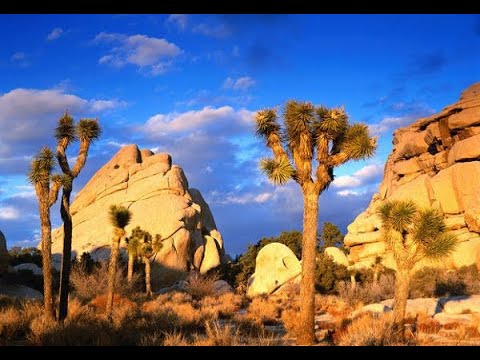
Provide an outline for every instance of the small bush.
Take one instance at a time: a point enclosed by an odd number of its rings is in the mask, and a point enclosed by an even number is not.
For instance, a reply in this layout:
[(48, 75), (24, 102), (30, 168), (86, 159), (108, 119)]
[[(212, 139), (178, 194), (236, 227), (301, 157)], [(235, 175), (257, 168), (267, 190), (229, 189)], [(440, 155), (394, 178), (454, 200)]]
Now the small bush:
[(247, 310), (247, 317), (258, 321), (263, 324), (267, 325), (271, 325), (276, 324), (278, 318), (280, 318), (280, 313), (281, 309), (279, 304), (268, 298), (260, 297), (255, 297), (252, 301)]
[(395, 289), (395, 277), (392, 275), (380, 275), (377, 284), (371, 282), (359, 283), (358, 282), (354, 288), (351, 287), (351, 283), (343, 281), (338, 284), (336, 288), (339, 297), (348, 303), (349, 305), (354, 307), (361, 303), (364, 304), (376, 303), (385, 300), (393, 298)]
[(189, 294), (195, 299), (200, 299), (204, 297), (209, 296), (215, 295), (215, 284), (219, 279), (218, 275), (214, 273), (210, 275), (202, 275), (196, 271), (191, 271), (188, 275), (186, 279), (186, 284), (185, 291)]
[[(90, 273), (84, 266), (74, 266), (70, 276), (70, 280), (73, 287), (74, 293), (79, 299), (86, 302), (91, 300), (107, 292), (108, 282), (108, 264), (106, 261), (102, 261), (94, 267)], [(123, 296), (127, 296), (133, 293), (139, 280), (139, 274), (134, 274), (131, 284), (127, 282), (123, 267), (119, 267), (116, 272), (115, 285), (115, 292)]]
[(345, 346), (374, 346), (403, 345), (396, 336), (393, 331), (391, 318), (388, 313), (381, 316), (375, 316), (367, 313), (361, 315), (352, 321), (341, 333), (338, 339), (338, 345)]

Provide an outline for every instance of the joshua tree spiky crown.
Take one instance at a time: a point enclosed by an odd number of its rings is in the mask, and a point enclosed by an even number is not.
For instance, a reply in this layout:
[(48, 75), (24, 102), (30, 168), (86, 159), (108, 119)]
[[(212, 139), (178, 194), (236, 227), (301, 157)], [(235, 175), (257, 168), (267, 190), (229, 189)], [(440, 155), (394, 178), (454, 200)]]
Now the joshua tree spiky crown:
[(441, 260), (450, 254), (455, 248), (457, 243), (456, 239), (453, 235), (446, 233), (446, 227), (442, 216), (437, 209), (431, 208), (423, 209), (419, 209), (413, 201), (388, 201), (379, 208), (379, 213), (382, 220), (383, 226), (384, 239), (393, 251), (394, 257), (400, 261), (404, 262), (406, 267), (412, 267), (421, 260), (426, 259), (433, 261)]
[(286, 102), (283, 112), (284, 128), (278, 123), (277, 109), (267, 109), (259, 111), (255, 114), (256, 126), (256, 134), (264, 140), (273, 153), (274, 157), (262, 159), (260, 163), (261, 168), (272, 182), (276, 184), (284, 184), (290, 179), (297, 181), (301, 186), (308, 182), (313, 182), (312, 175), (312, 161), (316, 155), (318, 166), (316, 172), (318, 186), (320, 191), (327, 187), (333, 180), (333, 168), (351, 160), (359, 160), (371, 157), (376, 149), (376, 138), (370, 136), (367, 125), (361, 124), (349, 124), (347, 115), (343, 107), (329, 108), (322, 106), (316, 107), (310, 103), (291, 100)]
[(132, 214), (129, 209), (123, 206), (119, 205), (111, 205), (109, 209), (109, 218), (112, 225), (117, 229), (122, 229), (122, 230), (129, 224), (131, 220)]

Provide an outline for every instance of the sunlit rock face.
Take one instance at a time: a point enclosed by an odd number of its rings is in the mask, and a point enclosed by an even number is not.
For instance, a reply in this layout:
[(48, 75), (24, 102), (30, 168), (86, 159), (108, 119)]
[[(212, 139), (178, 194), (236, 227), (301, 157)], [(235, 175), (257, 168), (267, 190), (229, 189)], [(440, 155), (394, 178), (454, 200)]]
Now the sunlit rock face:
[(449, 231), (456, 235), (460, 243), (455, 252), (450, 258), (438, 265), (451, 268), (474, 264), (480, 262), (480, 83), (476, 83), (463, 92), (458, 102), (447, 107), (437, 114), (417, 120), (412, 125), (395, 130), (393, 140), (393, 151), (389, 156), (385, 166), (383, 179), (378, 192), (373, 197), (367, 209), (359, 215), (348, 227), (348, 232), (344, 240), (345, 245), (350, 248), (349, 260), (356, 268), (373, 266), (377, 256), (381, 257), (383, 264), (388, 267), (395, 268), (391, 252), (381, 238), (381, 222), (376, 212), (379, 205), (386, 199), (411, 199), (420, 206), (427, 207), (431, 206), (436, 207), (442, 212)]
[(291, 249), (285, 245), (277, 242), (273, 242), (263, 247), (257, 254), (254, 274), (250, 278), (247, 285), (247, 297), (253, 297), (263, 295), (268, 295), (277, 291), (287, 284), (294, 283), (298, 283), (300, 272), (301, 274), (301, 264)]
[[(111, 204), (119, 204), (128, 208), (132, 213), (132, 220), (126, 229), (129, 234), (131, 229), (138, 226), (154, 235), (159, 234), (163, 240), (161, 250), (152, 258), (152, 283), (159, 285), (168, 285), (182, 278), (189, 269), (196, 269), (204, 273), (226, 261), (223, 239), (217, 228), (209, 207), (198, 190), (190, 188), (182, 168), (172, 164), (171, 156), (166, 153), (155, 154), (149, 150), (139, 150), (136, 145), (128, 145), (121, 148), (116, 155), (98, 171), (78, 194), (72, 203), (71, 210), (73, 222), (72, 256), (79, 256), (84, 252), (90, 252), (94, 258), (108, 258), (113, 230), (108, 218), (108, 211)], [(53, 242), (51, 251), (55, 254), (62, 254), (63, 227), (54, 230), (52, 234)], [(55, 266), (59, 267), (59, 256), (54, 256)], [(122, 248), (127, 244), (121, 243)]]

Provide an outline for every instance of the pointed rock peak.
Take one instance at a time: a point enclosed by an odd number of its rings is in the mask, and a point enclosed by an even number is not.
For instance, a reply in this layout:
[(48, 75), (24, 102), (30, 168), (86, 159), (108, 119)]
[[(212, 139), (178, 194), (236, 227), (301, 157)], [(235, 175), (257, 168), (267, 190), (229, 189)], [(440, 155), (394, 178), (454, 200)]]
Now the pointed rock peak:
[(464, 101), (475, 97), (480, 96), (480, 82), (478, 82), (465, 89), (462, 93), (460, 99), (462, 101)]

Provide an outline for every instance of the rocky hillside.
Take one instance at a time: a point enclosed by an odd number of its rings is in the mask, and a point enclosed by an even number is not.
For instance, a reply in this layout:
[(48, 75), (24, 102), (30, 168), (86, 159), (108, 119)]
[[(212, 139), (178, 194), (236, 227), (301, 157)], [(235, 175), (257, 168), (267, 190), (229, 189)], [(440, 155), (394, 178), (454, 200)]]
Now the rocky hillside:
[[(112, 235), (112, 228), (108, 220), (108, 209), (111, 204), (120, 204), (129, 208), (133, 215), (131, 223), (126, 229), (128, 233), (137, 225), (153, 234), (160, 234), (163, 240), (163, 247), (153, 260), (152, 281), (158, 284), (169, 284), (179, 279), (188, 270), (192, 268), (198, 269), (203, 273), (221, 264), (225, 259), (223, 239), (217, 228), (209, 207), (198, 190), (190, 188), (182, 168), (172, 164), (171, 155), (164, 153), (155, 154), (145, 149), (140, 151), (136, 145), (129, 145), (120, 149), (117, 154), (96, 173), (78, 194), (72, 204), (71, 209), (73, 220), (73, 232), (72, 255), (80, 256), (84, 252), (90, 252), (94, 258), (106, 258), (109, 254), (109, 248)], [(53, 230), (53, 238), (52, 253), (62, 254), (63, 228)], [(54, 256), (58, 267), (58, 256)]]
[(461, 242), (452, 257), (441, 266), (456, 267), (473, 264), (480, 260), (480, 100), (480, 83), (476, 83), (463, 92), (458, 102), (447, 107), (437, 114), (421, 119), (406, 127), (396, 130), (393, 137), (393, 150), (385, 164), (384, 177), (378, 192), (373, 197), (367, 209), (359, 215), (349, 226), (344, 242), (350, 249), (349, 261), (357, 267), (368, 267), (372, 265), (376, 257), (380, 256), (384, 265), (394, 268), (392, 256), (380, 236), (381, 221), (375, 213), (378, 206), (384, 199), (410, 199), (425, 207), (432, 206), (438, 207), (443, 213), (445, 221), (451, 232), (455, 234)]

